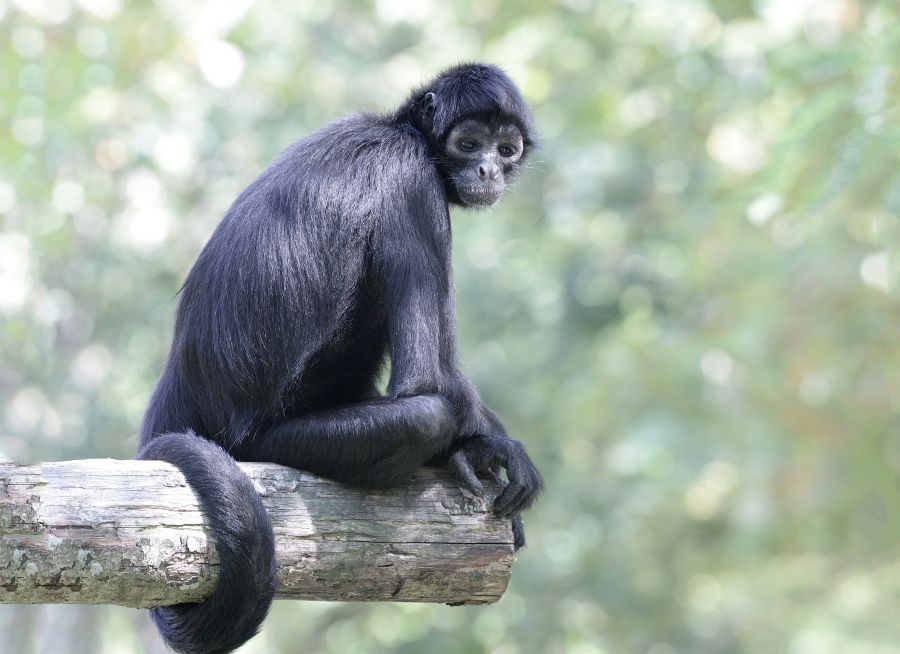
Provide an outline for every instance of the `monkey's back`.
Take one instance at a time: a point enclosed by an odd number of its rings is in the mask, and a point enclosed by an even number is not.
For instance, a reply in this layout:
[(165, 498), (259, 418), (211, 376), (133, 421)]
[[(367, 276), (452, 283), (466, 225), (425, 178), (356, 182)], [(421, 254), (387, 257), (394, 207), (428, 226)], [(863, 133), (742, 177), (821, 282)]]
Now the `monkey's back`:
[(377, 283), (370, 274), (370, 242), (382, 216), (409, 211), (407, 194), (411, 176), (435, 174), (423, 139), (379, 115), (357, 114), (331, 124), (289, 146), (236, 199), (195, 262), (182, 287), (170, 357), (151, 402), (142, 433), (191, 429), (230, 446), (243, 439), (255, 426), (342, 396), (349, 397), (370, 388), (383, 362), (386, 344), (385, 310)]

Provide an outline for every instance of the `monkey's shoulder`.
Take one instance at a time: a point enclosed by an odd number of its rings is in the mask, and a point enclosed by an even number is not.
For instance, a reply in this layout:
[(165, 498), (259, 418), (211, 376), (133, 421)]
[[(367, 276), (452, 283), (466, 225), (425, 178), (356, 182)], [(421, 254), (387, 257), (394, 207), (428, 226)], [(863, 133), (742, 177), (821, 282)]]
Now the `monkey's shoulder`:
[(381, 189), (406, 185), (423, 176), (437, 179), (437, 172), (425, 137), (412, 127), (378, 114), (359, 113), (348, 116), (328, 124), (309, 135), (293, 143), (280, 154), (273, 164), (281, 177), (293, 180), (315, 180), (327, 187), (332, 180), (344, 189), (353, 189), (359, 184), (368, 187), (374, 185)]
[(220, 230), (240, 232), (238, 240), (247, 236), (247, 230), (267, 230), (272, 224), (289, 231), (306, 226), (302, 237), (342, 238), (347, 235), (365, 231), (378, 216), (389, 214), (401, 221), (413, 214), (432, 213), (439, 217), (446, 213), (446, 201), (440, 176), (429, 150), (427, 138), (411, 126), (377, 114), (355, 114), (329, 124), (288, 146), (237, 199), (220, 226)]

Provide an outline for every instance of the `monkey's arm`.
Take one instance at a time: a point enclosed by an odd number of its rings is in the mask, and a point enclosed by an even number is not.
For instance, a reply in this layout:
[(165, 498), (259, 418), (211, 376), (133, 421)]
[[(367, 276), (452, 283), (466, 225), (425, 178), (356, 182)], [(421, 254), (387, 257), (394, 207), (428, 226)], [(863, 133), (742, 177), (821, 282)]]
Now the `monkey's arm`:
[[(455, 476), (474, 493), (480, 494), (481, 485), (475, 472), (499, 472), (501, 467), (506, 470), (509, 483), (494, 502), (494, 511), (500, 517), (512, 517), (529, 508), (543, 489), (543, 480), (527, 453), (523, 443), (509, 437), (504, 426), (494, 412), (481, 402), (475, 394), (476, 402), (472, 407), (474, 433), (456, 440), (450, 450), (444, 453), (444, 460)], [(467, 379), (467, 384), (474, 390)]]
[[(405, 203), (389, 215), (382, 226), (373, 247), (373, 267), (384, 290), (388, 305), (391, 370), (388, 393), (392, 397), (434, 393), (447, 397), (455, 408), (459, 422), (457, 437), (443, 455), (457, 478), (473, 492), (480, 494), (481, 487), (475, 472), (505, 468), (509, 483), (494, 503), (495, 514), (513, 517), (531, 505), (543, 487), (543, 480), (520, 442), (509, 438), (500, 420), (482, 402), (474, 386), (458, 369), (456, 351), (456, 330), (448, 229), (442, 229), (448, 219), (445, 200), (426, 190), (414, 191), (405, 196)], [(522, 544), (521, 533), (516, 542)]]
[(450, 449), (442, 453), (433, 463), (447, 465), (461, 483), (475, 494), (481, 494), (481, 485), (475, 472), (491, 471), (497, 474), (503, 467), (510, 482), (493, 504), (496, 515), (513, 517), (517, 548), (524, 545), (524, 533), (517, 515), (531, 505), (543, 489), (543, 481), (521, 442), (510, 438), (504, 426), (495, 413), (483, 403), (474, 385), (461, 371), (457, 363), (455, 311), (452, 292), (445, 297), (441, 307), (442, 327), (442, 363), (447, 371), (448, 385), (447, 396), (453, 403), (460, 420), (459, 434)]
[(371, 269), (382, 292), (386, 306), (391, 371), (387, 392), (393, 398), (429, 394), (446, 395), (447, 386), (441, 360), (442, 342), (442, 317), (438, 309), (450, 292), (448, 263), (442, 255), (444, 244), (436, 227), (439, 223), (440, 198), (429, 183), (411, 181), (411, 187), (400, 191), (394, 205), (386, 211), (371, 243)]

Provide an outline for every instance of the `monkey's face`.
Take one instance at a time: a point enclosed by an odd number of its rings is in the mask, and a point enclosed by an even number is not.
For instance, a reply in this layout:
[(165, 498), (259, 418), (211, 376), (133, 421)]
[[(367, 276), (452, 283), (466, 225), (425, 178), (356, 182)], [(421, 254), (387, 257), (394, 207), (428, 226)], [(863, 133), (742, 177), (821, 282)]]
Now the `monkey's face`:
[(501, 122), (494, 124), (470, 117), (455, 125), (448, 134), (445, 147), (445, 168), (461, 204), (468, 207), (487, 207), (497, 202), (505, 190), (507, 182), (514, 174), (522, 157), (524, 147), (522, 134), (516, 125)]

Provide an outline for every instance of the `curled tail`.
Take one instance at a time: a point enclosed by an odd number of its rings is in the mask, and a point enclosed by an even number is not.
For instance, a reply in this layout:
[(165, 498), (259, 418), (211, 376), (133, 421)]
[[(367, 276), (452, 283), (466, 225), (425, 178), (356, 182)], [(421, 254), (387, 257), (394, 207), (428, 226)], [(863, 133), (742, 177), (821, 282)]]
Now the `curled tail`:
[(141, 446), (138, 459), (164, 461), (173, 464), (182, 472), (198, 498), (214, 532), (220, 564), (219, 581), (214, 593), (202, 603), (187, 603), (151, 609), (151, 615), (161, 635), (169, 647), (184, 654), (227, 654), (257, 634), (272, 602), (276, 582), (273, 531), (269, 517), (251, 482), (228, 453), (214, 443), (189, 431), (156, 436)]

